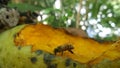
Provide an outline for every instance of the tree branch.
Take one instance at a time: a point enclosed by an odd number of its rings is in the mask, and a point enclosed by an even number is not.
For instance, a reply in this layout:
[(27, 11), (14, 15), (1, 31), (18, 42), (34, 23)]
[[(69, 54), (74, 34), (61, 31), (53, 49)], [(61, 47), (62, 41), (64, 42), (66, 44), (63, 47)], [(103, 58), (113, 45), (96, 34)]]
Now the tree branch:
[(79, 28), (80, 18), (80, 13), (82, 6), (82, 0), (79, 0), (79, 7), (76, 18), (76, 28)]

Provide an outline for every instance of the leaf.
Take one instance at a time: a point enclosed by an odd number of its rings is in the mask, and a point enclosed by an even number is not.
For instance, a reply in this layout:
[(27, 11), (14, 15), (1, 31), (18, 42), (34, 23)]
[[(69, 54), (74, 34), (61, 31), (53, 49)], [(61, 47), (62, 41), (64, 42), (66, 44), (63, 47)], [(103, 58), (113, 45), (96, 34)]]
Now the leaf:
[(20, 3), (18, 4), (12, 3), (7, 6), (14, 8), (17, 8), (17, 10), (22, 11), (22, 12), (30, 10), (30, 11), (39, 10), (42, 8), (38, 7), (25, 3)]

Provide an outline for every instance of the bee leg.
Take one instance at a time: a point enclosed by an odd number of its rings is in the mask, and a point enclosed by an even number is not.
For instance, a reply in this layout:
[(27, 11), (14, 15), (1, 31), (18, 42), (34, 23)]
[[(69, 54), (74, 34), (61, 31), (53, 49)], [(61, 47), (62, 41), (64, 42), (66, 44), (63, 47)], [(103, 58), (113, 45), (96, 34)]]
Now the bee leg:
[(54, 53), (56, 56), (57, 53), (57, 49), (54, 49)]
[(67, 50), (71, 53), (74, 54), (72, 50)]
[(63, 50), (62, 53), (61, 55), (63, 55)]
[(56, 55), (57, 53), (55, 50), (54, 54)]

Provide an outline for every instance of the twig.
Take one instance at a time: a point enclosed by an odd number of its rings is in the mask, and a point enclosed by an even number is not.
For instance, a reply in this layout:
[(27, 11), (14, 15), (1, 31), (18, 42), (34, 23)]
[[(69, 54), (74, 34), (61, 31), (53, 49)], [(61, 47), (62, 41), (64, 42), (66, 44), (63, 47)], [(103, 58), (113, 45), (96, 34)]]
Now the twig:
[(79, 3), (79, 7), (76, 18), (76, 28), (79, 28), (80, 18), (80, 13), (82, 6), (82, 0), (80, 0)]

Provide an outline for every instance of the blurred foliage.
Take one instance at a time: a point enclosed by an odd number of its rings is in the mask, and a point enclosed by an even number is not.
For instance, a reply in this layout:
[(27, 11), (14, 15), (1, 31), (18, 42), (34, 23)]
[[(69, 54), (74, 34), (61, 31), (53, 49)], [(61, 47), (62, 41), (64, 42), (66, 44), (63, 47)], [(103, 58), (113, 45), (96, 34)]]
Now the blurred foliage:
[[(16, 4), (16, 3), (13, 2), (8, 5), (11, 7), (18, 7), (16, 8), (20, 11), (25, 11), (29, 10), (33, 11), (38, 10), (42, 12), (43, 11), (42, 15), (47, 15), (49, 16), (45, 19), (41, 21), (45, 21), (49, 23), (48, 24), (52, 25), (54, 27), (66, 27), (66, 25), (65, 21), (66, 21), (70, 18), (72, 17), (72, 21), (71, 19), (72, 24), (69, 26), (74, 27), (75, 27), (75, 19), (76, 13), (75, 15), (76, 9), (75, 11), (75, 6), (78, 1), (79, 0), (70, 0), (72, 1), (65, 0), (61, 1), (61, 6), (62, 4), (61, 9), (58, 9), (54, 8), (54, 4), (56, 0), (28, 0), (30, 1), (25, 1), (21, 3), (21, 2)], [(66, 14), (68, 15), (65, 15)]]
[[(8, 4), (9, 7), (13, 7), (18, 9), (18, 10), (22, 12), (30, 10), (33, 11), (42, 9), (39, 7), (37, 7), (33, 5), (24, 3), (18, 3), (20, 4), (13, 3)], [(29, 8), (28, 9), (28, 7), (29, 7)]]
[[(93, 31), (99, 27), (96, 26), (98, 23), (104, 27), (112, 28), (110, 29), (113, 31), (114, 31), (118, 28), (120, 27), (120, 23), (119, 25), (120, 19), (119, 0), (114, 0), (116, 1), (111, 0), (17, 0), (20, 2), (16, 3), (15, 4), (14, 0), (11, 1), (13, 2), (8, 5), (11, 7), (18, 7), (16, 8), (20, 11), (28, 11), (26, 10), (36, 11), (36, 10), (40, 11), (42, 16), (46, 15), (48, 16), (44, 19), (42, 18), (41, 22), (47, 22), (47, 24), (52, 25), (54, 27), (76, 27), (76, 21), (78, 20), (77, 17), (78, 10), (76, 8), (80, 9), (81, 10), (80, 15), (80, 21), (85, 22), (81, 25), (79, 25), (80, 29), (83, 25), (84, 27), (85, 25), (86, 31), (90, 28), (94, 29), (91, 31)], [(61, 2), (60, 3), (60, 8), (58, 9), (54, 7), (56, 6), (54, 6), (56, 2), (57, 1)], [(90, 24), (90, 20), (93, 19), (97, 21), (97, 24)], [(101, 39), (99, 35), (99, 32), (93, 37), (96, 38), (99, 40)], [(114, 40), (114, 35), (116, 34), (110, 34), (112, 35), (108, 35), (107, 37), (112, 39), (113, 38)], [(110, 22), (115, 23), (116, 26), (115, 27), (111, 26)], [(116, 5), (119, 8), (115, 8)], [(85, 10), (83, 14), (82, 11), (84, 10)], [(80, 8), (79, 6), (80, 4)], [(83, 3), (80, 3), (81, 2)]]

